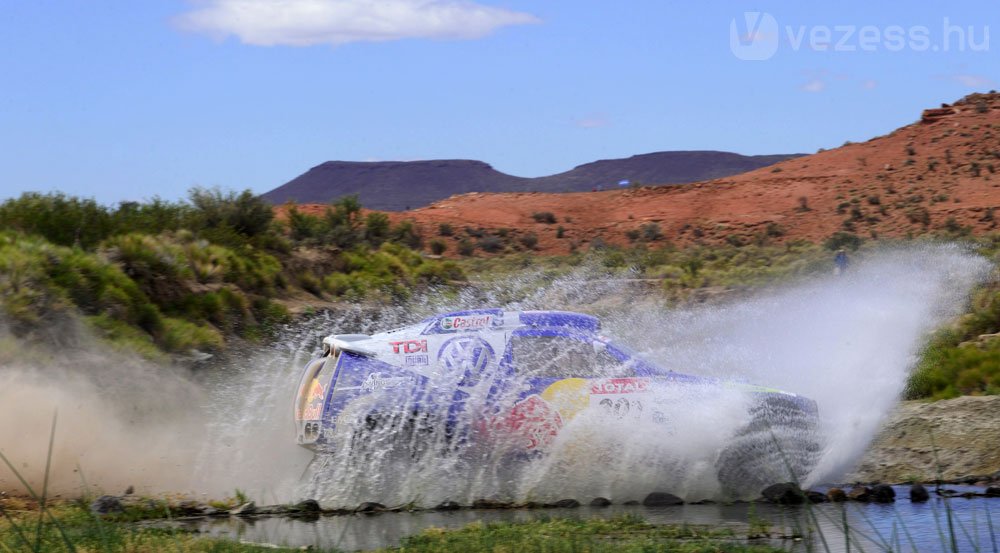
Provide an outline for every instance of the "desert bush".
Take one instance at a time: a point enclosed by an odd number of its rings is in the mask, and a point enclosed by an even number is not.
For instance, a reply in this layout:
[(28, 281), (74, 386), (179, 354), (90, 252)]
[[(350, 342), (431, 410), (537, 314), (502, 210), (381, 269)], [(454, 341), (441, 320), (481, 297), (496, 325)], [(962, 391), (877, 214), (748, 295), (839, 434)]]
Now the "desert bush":
[(526, 248), (530, 250), (535, 248), (538, 243), (538, 236), (534, 233), (528, 233), (518, 238), (519, 242)]
[(458, 242), (457, 250), (461, 256), (470, 256), (474, 254), (475, 248), (475, 244), (467, 239), (463, 239)]
[(442, 255), (447, 249), (447, 245), (444, 241), (437, 239), (430, 241), (430, 247), (432, 254), (437, 255)]
[(863, 242), (862, 239), (855, 234), (848, 232), (838, 231), (829, 237), (824, 243), (825, 248), (832, 251), (844, 248), (853, 250), (857, 250)]
[(663, 238), (663, 235), (659, 224), (655, 222), (650, 222), (641, 226), (640, 228), (643, 240), (650, 242), (659, 240)]
[(552, 212), (545, 211), (541, 212), (534, 212), (531, 216), (535, 221), (539, 223), (550, 224), (554, 224), (557, 222), (556, 217)]
[(478, 242), (478, 247), (484, 251), (490, 253), (496, 253), (504, 249), (504, 244), (501, 238), (497, 236), (488, 235), (482, 237)]

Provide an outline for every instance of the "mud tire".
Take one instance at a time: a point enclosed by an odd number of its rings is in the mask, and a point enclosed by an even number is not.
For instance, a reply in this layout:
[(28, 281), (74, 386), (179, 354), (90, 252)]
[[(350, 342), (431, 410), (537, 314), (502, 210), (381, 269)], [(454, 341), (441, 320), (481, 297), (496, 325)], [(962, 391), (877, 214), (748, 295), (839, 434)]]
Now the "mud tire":
[(764, 397), (749, 410), (750, 421), (738, 430), (720, 454), (716, 463), (717, 475), (724, 495), (736, 498), (756, 498), (764, 488), (772, 484), (783, 482), (802, 483), (814, 468), (821, 454), (821, 446), (816, 426), (816, 416), (805, 411), (792, 400), (778, 396)]

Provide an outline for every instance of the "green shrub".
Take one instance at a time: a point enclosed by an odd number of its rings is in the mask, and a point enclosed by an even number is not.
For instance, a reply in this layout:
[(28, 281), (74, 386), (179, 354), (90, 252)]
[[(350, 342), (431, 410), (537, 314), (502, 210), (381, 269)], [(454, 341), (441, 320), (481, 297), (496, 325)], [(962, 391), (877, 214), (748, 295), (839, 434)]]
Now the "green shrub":
[(373, 247), (379, 247), (390, 235), (390, 222), (388, 217), (385, 213), (377, 212), (371, 212), (365, 217), (364, 230), (365, 240)]
[(532, 233), (528, 233), (518, 238), (520, 243), (526, 248), (530, 250), (535, 248), (538, 243), (538, 238), (536, 234)]
[(556, 217), (552, 212), (545, 211), (541, 212), (536, 212), (532, 213), (531, 217), (538, 223), (550, 224), (554, 224), (557, 222)]
[(473, 256), (475, 249), (475, 244), (467, 239), (463, 239), (459, 241), (457, 248), (458, 253), (463, 256)]
[(504, 249), (504, 244), (501, 238), (496, 236), (488, 235), (481, 238), (478, 242), (478, 247), (484, 251), (490, 253), (496, 253)]
[(845, 248), (853, 250), (857, 250), (862, 243), (862, 239), (853, 233), (848, 232), (838, 231), (829, 237), (824, 243), (824, 247), (829, 250), (833, 251)]
[(222, 348), (224, 343), (222, 335), (216, 330), (210, 327), (197, 325), (193, 323), (179, 319), (165, 317), (163, 334), (160, 343), (165, 350), (171, 352), (188, 352), (192, 350), (217, 350)]
[(413, 249), (420, 249), (422, 245), (423, 241), (422, 237), (415, 225), (413, 221), (407, 220), (401, 222), (392, 229), (391, 236), (392, 241), (406, 246)]
[(656, 241), (662, 239), (663, 235), (659, 224), (655, 222), (649, 222), (640, 227), (643, 240), (649, 242)]
[(444, 241), (437, 239), (430, 241), (430, 246), (431, 252), (435, 255), (442, 255), (447, 249), (447, 245)]

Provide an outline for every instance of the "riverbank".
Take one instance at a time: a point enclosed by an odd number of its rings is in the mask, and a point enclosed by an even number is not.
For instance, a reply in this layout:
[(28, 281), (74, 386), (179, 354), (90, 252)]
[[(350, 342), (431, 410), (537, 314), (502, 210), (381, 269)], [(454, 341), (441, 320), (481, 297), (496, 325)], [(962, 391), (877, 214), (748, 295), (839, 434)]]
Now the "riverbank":
[(1000, 396), (965, 396), (958, 398), (934, 402), (912, 401), (901, 402), (892, 413), (854, 472), (847, 477), (848, 481), (881, 482), (935, 481), (939, 479), (949, 481), (996, 481), (1000, 475)]

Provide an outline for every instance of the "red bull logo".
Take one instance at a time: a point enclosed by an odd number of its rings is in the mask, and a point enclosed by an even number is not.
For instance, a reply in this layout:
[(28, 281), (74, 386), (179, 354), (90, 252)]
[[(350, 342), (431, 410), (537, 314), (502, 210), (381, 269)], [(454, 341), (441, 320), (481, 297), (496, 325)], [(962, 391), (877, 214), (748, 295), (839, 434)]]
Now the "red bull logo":
[(313, 379), (309, 389), (306, 402), (300, 414), (300, 420), (319, 420), (322, 415), (322, 411), (325, 398), (325, 390), (319, 379)]

